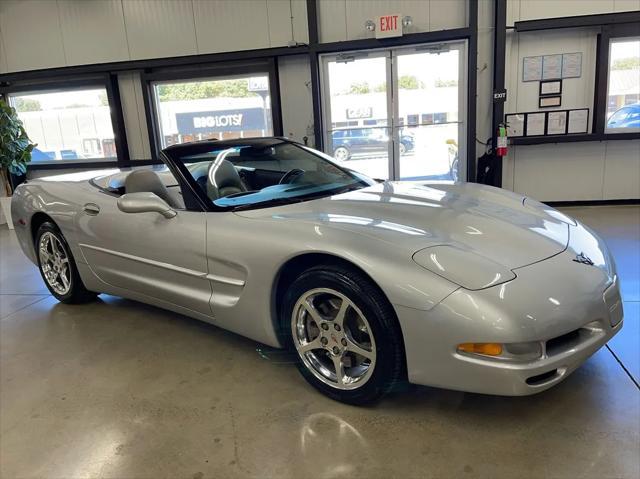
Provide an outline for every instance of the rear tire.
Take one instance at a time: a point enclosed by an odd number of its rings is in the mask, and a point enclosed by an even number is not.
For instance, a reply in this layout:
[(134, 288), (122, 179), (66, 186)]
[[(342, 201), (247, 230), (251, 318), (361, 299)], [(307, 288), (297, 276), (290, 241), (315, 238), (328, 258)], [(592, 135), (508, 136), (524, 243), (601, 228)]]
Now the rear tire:
[(35, 249), (38, 260), (38, 266), (43, 279), (51, 294), (60, 302), (71, 304), (88, 302), (94, 300), (98, 294), (86, 289), (79, 275), (77, 267), (69, 246), (64, 237), (56, 225), (51, 222), (44, 222), (39, 228), (36, 234)]
[(333, 155), (334, 158), (339, 161), (346, 161), (350, 159), (351, 154), (349, 150), (349, 149), (344, 146), (340, 146), (335, 149)]
[(337, 265), (325, 265), (311, 268), (300, 275), (290, 286), (284, 296), (280, 319), (287, 345), (298, 358), (298, 368), (303, 377), (314, 387), (332, 399), (354, 405), (363, 405), (377, 400), (392, 390), (406, 384), (406, 371), (403, 338), (394, 310), (380, 289), (364, 275), (355, 269)]

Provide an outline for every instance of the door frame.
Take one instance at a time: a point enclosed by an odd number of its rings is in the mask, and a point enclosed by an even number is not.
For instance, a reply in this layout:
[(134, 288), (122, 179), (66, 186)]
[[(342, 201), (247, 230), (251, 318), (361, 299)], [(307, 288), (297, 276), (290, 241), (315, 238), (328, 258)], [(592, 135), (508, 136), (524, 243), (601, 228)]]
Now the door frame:
[(468, 65), (469, 43), (468, 39), (459, 39), (448, 41), (416, 44), (394, 47), (390, 47), (329, 53), (319, 55), (321, 103), (323, 123), (322, 128), (324, 143), (327, 147), (332, 144), (330, 136), (331, 129), (331, 101), (328, 62), (337, 61), (341, 58), (347, 59), (370, 58), (382, 57), (386, 59), (385, 75), (387, 84), (387, 128), (389, 132), (388, 161), (389, 179), (395, 181), (400, 180), (400, 155), (399, 151), (400, 133), (400, 125), (396, 123), (399, 117), (398, 85), (394, 80), (397, 76), (397, 57), (408, 52), (428, 51), (428, 47), (436, 47), (440, 45), (455, 45), (459, 51), (458, 64), (458, 176), (461, 181), (467, 181), (467, 152), (469, 148), (467, 134), (468, 126)]

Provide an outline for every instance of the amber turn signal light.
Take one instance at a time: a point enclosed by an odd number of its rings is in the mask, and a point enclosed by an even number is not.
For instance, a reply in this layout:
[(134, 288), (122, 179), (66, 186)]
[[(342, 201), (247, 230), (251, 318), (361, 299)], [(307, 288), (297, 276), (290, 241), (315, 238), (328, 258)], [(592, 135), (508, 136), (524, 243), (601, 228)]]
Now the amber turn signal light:
[(457, 346), (458, 352), (464, 352), (469, 353), (486, 355), (491, 356), (498, 356), (502, 354), (502, 344), (496, 343), (464, 343)]

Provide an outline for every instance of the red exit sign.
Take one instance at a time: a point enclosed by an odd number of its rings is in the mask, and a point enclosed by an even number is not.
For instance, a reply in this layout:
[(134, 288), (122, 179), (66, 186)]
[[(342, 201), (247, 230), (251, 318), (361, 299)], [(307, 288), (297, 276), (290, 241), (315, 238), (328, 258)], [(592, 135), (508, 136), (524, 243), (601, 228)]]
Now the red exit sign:
[(376, 23), (375, 38), (381, 38), (398, 37), (403, 35), (402, 26), (402, 16), (399, 14), (390, 14), (376, 17)]

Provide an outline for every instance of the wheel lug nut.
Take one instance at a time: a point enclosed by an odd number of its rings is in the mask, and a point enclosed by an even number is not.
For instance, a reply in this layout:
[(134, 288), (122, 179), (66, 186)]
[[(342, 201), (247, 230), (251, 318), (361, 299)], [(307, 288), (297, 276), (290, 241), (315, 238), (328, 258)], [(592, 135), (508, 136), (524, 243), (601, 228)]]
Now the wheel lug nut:
[(341, 341), (341, 344), (346, 347), (347, 345), (347, 341), (344, 337)]
[(336, 331), (340, 331), (341, 329), (340, 325), (338, 324), (334, 324), (334, 328)]
[(320, 340), (323, 345), (326, 345), (328, 343), (328, 339), (326, 337), (322, 337), (321, 340)]
[(336, 346), (334, 346), (333, 349), (333, 353), (335, 354), (339, 354), (340, 351), (338, 347)]
[(329, 328), (328, 324), (326, 323), (322, 323), (321, 328), (324, 330), (328, 330)]

